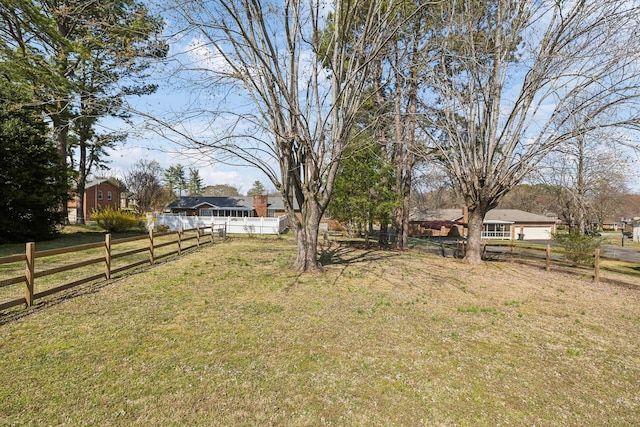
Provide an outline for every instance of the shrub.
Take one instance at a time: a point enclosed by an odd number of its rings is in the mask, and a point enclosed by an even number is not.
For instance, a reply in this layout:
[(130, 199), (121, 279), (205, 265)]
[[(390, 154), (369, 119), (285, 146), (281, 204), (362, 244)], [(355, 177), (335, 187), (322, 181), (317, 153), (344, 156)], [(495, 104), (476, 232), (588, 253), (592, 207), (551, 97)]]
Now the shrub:
[(571, 261), (578, 263), (593, 264), (594, 260), (593, 256), (596, 248), (599, 248), (601, 244), (601, 239), (597, 237), (585, 234), (577, 230), (572, 230), (568, 232), (559, 232), (554, 234), (553, 238), (566, 252), (566, 257)]
[(109, 232), (121, 232), (132, 228), (136, 228), (139, 226), (139, 222), (136, 216), (131, 212), (115, 210), (109, 207), (99, 211), (93, 211), (91, 215), (92, 219), (96, 221), (98, 225)]

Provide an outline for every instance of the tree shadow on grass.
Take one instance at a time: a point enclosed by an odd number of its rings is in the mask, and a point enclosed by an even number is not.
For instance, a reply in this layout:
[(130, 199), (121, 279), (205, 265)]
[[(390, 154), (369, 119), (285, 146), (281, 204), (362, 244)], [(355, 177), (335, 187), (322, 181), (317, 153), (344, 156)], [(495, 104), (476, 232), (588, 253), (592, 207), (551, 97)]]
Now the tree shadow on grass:
[(125, 276), (110, 280), (104, 280), (81, 285), (77, 287), (54, 294), (35, 301), (31, 307), (26, 307), (22, 305), (17, 306), (0, 313), (0, 326), (11, 323), (35, 314), (47, 309), (58, 305), (68, 300), (87, 295), (99, 292), (103, 288), (123, 278)]
[(376, 262), (392, 258), (398, 256), (398, 254), (390, 250), (369, 245), (359, 244), (328, 242), (329, 243), (321, 246), (319, 259), (322, 266), (333, 265), (345, 265), (363, 262)]

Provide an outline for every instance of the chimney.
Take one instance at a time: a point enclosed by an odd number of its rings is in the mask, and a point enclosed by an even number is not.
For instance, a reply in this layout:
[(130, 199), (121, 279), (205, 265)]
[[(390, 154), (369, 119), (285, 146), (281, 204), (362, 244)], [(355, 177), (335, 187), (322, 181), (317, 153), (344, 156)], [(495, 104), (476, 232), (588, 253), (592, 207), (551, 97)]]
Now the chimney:
[(254, 195), (253, 198), (253, 206), (256, 213), (258, 217), (267, 217), (267, 206), (268, 196), (266, 195)]
[(468, 207), (463, 207), (462, 210), (463, 217), (461, 222), (466, 225), (468, 224), (469, 216), (468, 211)]

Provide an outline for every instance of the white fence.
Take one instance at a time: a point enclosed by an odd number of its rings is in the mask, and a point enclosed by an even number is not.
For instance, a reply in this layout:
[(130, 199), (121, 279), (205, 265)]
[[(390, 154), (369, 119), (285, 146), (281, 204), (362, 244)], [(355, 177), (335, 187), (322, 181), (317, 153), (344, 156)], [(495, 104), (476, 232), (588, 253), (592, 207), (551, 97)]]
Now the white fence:
[(156, 227), (162, 225), (168, 226), (170, 230), (176, 230), (180, 227), (187, 229), (199, 227), (211, 226), (215, 229), (226, 230), (226, 233), (237, 234), (274, 234), (279, 235), (286, 231), (288, 227), (288, 222), (286, 216), (281, 216), (276, 218), (254, 217), (214, 217), (192, 216), (168, 215), (163, 214), (155, 216), (153, 225)]

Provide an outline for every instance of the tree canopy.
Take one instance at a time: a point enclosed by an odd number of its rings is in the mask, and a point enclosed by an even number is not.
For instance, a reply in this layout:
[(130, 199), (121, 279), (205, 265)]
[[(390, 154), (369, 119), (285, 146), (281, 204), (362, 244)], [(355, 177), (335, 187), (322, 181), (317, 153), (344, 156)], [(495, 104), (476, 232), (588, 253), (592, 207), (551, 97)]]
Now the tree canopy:
[(123, 107), (127, 96), (153, 93), (156, 87), (147, 83), (149, 66), (166, 54), (167, 46), (159, 37), (164, 25), (160, 17), (151, 13), (145, 3), (134, 0), (112, 0), (81, 2), (70, 0), (5, 0), (0, 5), (0, 61), (10, 64), (12, 80), (19, 81), (29, 87), (35, 98), (35, 102), (49, 118), (62, 162), (66, 165), (68, 156), (72, 158), (71, 165), (75, 167), (76, 191), (80, 198), (79, 221), (83, 222), (82, 201), (86, 180), (93, 167), (105, 164), (104, 150), (127, 137), (122, 132), (97, 129), (100, 119), (109, 116), (125, 118), (129, 115)]

